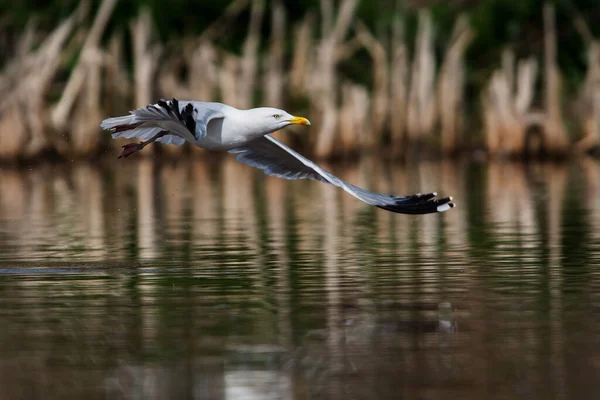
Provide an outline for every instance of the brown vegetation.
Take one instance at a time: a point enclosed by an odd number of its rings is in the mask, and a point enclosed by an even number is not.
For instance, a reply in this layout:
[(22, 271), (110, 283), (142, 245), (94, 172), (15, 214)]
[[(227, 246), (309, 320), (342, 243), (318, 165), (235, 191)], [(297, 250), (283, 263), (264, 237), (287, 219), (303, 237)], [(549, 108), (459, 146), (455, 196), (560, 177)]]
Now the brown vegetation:
[(535, 96), (535, 87), (538, 70), (537, 61), (532, 57), (518, 62), (515, 79), (515, 56), (513, 50), (507, 49), (503, 55), (502, 68), (494, 72), (482, 101), (484, 110), (485, 128), (488, 149), (492, 155), (518, 156), (528, 152), (543, 152), (553, 154), (564, 154), (570, 149), (562, 113), (561, 100), (560, 73), (556, 60), (557, 53), (554, 8), (546, 4), (544, 11), (545, 36), (544, 41), (544, 107), (540, 110), (534, 110), (532, 106)]
[[(31, 24), (21, 37), (17, 53), (0, 74), (0, 87), (4, 95), (0, 102), (0, 158), (34, 157), (48, 150), (64, 155), (91, 155), (108, 146), (119, 147), (123, 142), (112, 142), (99, 128), (99, 121), (106, 116), (122, 114), (133, 108), (141, 107), (162, 97), (224, 102), (242, 108), (257, 106), (256, 91), (265, 96), (262, 104), (285, 108), (305, 98), (311, 108), (305, 111), (315, 125), (313, 133), (303, 141), (307, 150), (320, 158), (353, 154), (359, 151), (379, 151), (386, 142), (386, 153), (397, 156), (410, 152), (416, 143), (450, 155), (477, 141), (465, 136), (464, 86), (465, 78), (464, 55), (476, 32), (472, 30), (465, 15), (458, 18), (442, 60), (436, 60), (434, 46), (436, 39), (435, 26), (427, 9), (420, 10), (414, 55), (409, 54), (401, 13), (397, 11), (391, 32), (373, 34), (355, 15), (358, 0), (321, 0), (319, 15), (308, 14), (292, 32), (293, 54), (290, 67), (286, 67), (284, 57), (286, 10), (283, 1), (277, 1), (267, 10), (265, 1), (236, 0), (229, 5), (223, 16), (198, 37), (187, 39), (167, 55), (166, 45), (155, 41), (150, 11), (144, 9), (130, 27), (132, 49), (124, 48), (124, 32), (115, 33), (106, 49), (101, 47), (100, 41), (118, 0), (103, 0), (90, 28), (89, 3), (83, 2), (79, 9), (40, 42), (42, 34)], [(553, 6), (544, 8), (545, 36), (543, 71), (543, 94), (535, 93), (539, 67), (535, 57), (517, 61), (511, 49), (505, 50), (501, 67), (493, 73), (481, 97), (484, 145), (491, 155), (522, 155), (533, 148), (564, 155), (570, 148), (561, 105), (560, 73), (556, 61), (557, 48)], [(600, 144), (600, 47), (581, 21), (576, 21), (589, 47), (589, 70), (576, 107), (584, 137), (575, 147), (585, 151)], [(223, 35), (222, 22), (231, 20), (249, 7), (251, 12), (247, 38), (239, 55), (217, 48), (214, 40)], [(337, 65), (363, 48), (371, 56), (372, 89), (352, 82), (338, 73)], [(260, 26), (270, 20), (272, 36), (265, 43), (268, 50), (261, 55)], [(124, 54), (127, 50), (133, 54), (133, 78), (130, 82)], [(187, 147), (162, 146), (170, 154), (179, 153)], [(72, 70), (65, 63), (77, 53), (79, 59)], [(58, 100), (52, 101), (51, 88), (62, 88)], [(543, 108), (534, 109), (536, 98), (543, 98)], [(312, 29), (318, 19), (320, 28)]]

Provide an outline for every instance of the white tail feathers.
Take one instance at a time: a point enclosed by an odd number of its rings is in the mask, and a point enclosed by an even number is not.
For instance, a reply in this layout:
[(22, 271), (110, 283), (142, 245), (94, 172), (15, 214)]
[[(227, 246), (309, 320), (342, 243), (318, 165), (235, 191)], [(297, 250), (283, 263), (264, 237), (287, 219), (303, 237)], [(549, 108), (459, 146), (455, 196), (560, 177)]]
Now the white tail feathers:
[[(142, 140), (149, 140), (159, 133), (164, 130), (164, 128), (155, 126), (144, 126), (139, 122), (137, 122), (134, 115), (127, 116), (109, 118), (102, 121), (101, 126), (103, 129), (112, 131), (112, 138), (125, 138), (129, 139), (134, 138), (138, 138)], [(169, 134), (159, 138), (155, 141), (166, 144), (181, 145), (185, 143), (185, 139), (177, 135)]]
[(113, 130), (120, 126), (132, 125), (136, 123), (134, 115), (126, 115), (128, 116), (123, 116), (104, 119), (101, 123), (102, 129), (107, 130)]
[(139, 138), (148, 141), (164, 130), (170, 133), (154, 140), (168, 144), (181, 145), (187, 140), (192, 141), (195, 139), (194, 135), (195, 131), (196, 121), (194, 117), (196, 113), (192, 104), (188, 102), (184, 103), (183, 110), (180, 110), (180, 104), (178, 100), (174, 99), (170, 101), (161, 100), (156, 104), (152, 104), (140, 109), (130, 111), (130, 115), (108, 118), (100, 122), (103, 129), (111, 131), (113, 138)]
[[(142, 140), (149, 140), (159, 133), (165, 129), (158, 127), (138, 127), (131, 130), (117, 132), (112, 134), (112, 138), (119, 138), (121, 137), (129, 139), (134, 138), (138, 138)], [(166, 144), (181, 145), (185, 144), (185, 139), (182, 138), (176, 135), (168, 134), (157, 139), (156, 141)]]

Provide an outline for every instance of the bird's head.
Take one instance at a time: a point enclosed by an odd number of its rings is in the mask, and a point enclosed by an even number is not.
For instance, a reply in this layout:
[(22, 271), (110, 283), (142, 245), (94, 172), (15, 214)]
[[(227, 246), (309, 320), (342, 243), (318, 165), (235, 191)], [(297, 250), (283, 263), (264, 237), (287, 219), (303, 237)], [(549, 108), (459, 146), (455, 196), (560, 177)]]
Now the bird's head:
[(252, 113), (252, 119), (256, 124), (260, 126), (265, 133), (270, 133), (291, 125), (305, 125), (310, 126), (311, 124), (309, 120), (303, 117), (294, 116), (283, 110), (269, 107), (254, 108), (246, 111)]

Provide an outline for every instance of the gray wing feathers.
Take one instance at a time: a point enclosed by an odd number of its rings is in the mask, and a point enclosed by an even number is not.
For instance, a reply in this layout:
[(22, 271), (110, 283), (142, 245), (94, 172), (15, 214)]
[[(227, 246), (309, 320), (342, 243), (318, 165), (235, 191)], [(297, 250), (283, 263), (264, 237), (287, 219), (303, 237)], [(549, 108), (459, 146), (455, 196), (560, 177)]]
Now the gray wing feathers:
[(304, 164), (302, 159), (295, 157), (292, 150), (269, 135), (265, 136), (249, 143), (245, 146), (228, 151), (237, 154), (236, 160), (262, 170), (268, 175), (290, 180), (301, 179), (309, 179), (327, 182), (327, 180), (312, 168)]
[(183, 145), (186, 141), (185, 139), (180, 137), (181, 136), (173, 135), (166, 135), (162, 137), (157, 139), (156, 141), (164, 144)]
[[(113, 138), (122, 137), (130, 138), (135, 137), (148, 139), (161, 130), (167, 130), (184, 140), (194, 141), (206, 136), (208, 123), (213, 119), (224, 117), (219, 103), (180, 101), (174, 99), (170, 101), (161, 100), (156, 104), (148, 105), (147, 107), (131, 111), (130, 115), (104, 119), (101, 124), (101, 128), (113, 131)], [(171, 142), (178, 145), (179, 140), (171, 138), (167, 135), (158, 140), (164, 143)]]
[(191, 103), (194, 107), (196, 124), (195, 129), (195, 136), (197, 140), (206, 136), (207, 132), (208, 123), (213, 119), (218, 118), (223, 118), (224, 116), (221, 110), (222, 105), (218, 103), (209, 103), (193, 102)]
[(229, 151), (238, 154), (236, 160), (263, 170), (266, 174), (286, 179), (311, 179), (332, 184), (341, 188), (361, 201), (393, 212), (409, 214), (422, 214), (445, 211), (453, 207), (450, 197), (435, 200), (436, 193), (420, 194), (409, 196), (396, 196), (372, 192), (358, 187), (346, 182), (325, 170), (269, 135), (265, 136), (249, 143), (245, 146)]
[[(119, 132), (112, 134), (112, 138), (125, 138), (129, 139), (134, 138), (138, 138), (141, 140), (148, 140), (150, 139), (163, 130), (163, 128), (159, 127), (153, 127), (147, 128), (143, 127), (139, 127), (132, 130), (125, 131)], [(185, 139), (179, 136), (169, 134), (157, 139), (156, 141), (166, 144), (181, 145), (185, 143)]]
[(159, 127), (153, 127), (147, 128), (139, 127), (132, 130), (117, 132), (111, 135), (113, 139), (120, 138), (124, 138), (129, 139), (134, 138), (138, 138), (142, 140), (147, 140), (151, 138), (163, 129)]

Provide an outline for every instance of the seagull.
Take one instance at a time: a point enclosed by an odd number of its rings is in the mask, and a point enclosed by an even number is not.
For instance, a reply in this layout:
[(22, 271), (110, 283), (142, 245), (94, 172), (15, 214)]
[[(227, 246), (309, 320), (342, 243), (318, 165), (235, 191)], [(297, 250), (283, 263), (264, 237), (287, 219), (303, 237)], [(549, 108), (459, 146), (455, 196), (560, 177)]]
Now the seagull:
[(437, 193), (417, 194), (405, 196), (396, 196), (372, 192), (353, 185), (337, 177), (274, 138), (269, 134), (292, 124), (311, 126), (309, 119), (291, 115), (286, 111), (274, 108), (264, 107), (243, 110), (221, 103), (213, 102), (162, 100), (143, 108), (130, 111), (130, 115), (108, 118), (101, 122), (101, 127), (111, 132), (113, 138), (138, 138), (146, 141), (124, 145), (119, 158), (125, 158), (141, 150), (152, 142), (160, 142), (166, 144), (181, 145), (187, 142), (210, 151), (226, 151), (237, 154), (236, 160), (262, 170), (265, 174), (289, 180), (302, 179), (309, 179), (337, 186), (363, 202), (395, 213), (408, 214), (424, 214), (447, 211), (455, 206), (450, 197), (436, 199)]

